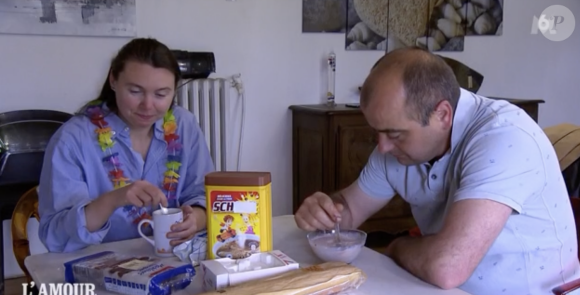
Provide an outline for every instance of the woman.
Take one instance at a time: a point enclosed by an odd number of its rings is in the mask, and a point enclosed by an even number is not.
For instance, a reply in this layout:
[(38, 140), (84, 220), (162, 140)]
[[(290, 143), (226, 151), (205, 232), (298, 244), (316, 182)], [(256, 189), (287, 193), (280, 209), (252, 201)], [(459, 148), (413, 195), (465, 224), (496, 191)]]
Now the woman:
[(174, 246), (191, 238), (206, 226), (204, 176), (214, 169), (204, 137), (193, 114), (173, 103), (180, 72), (178, 65), (171, 51), (164, 45), (153, 39), (134, 39), (124, 46), (113, 60), (108, 75), (98, 99), (87, 104), (80, 114), (68, 121), (53, 135), (46, 150), (39, 187), (40, 238), (50, 252), (70, 252), (95, 244), (139, 237), (137, 225), (141, 219), (146, 218), (160, 206), (181, 207), (184, 214), (184, 222), (174, 225), (168, 235)]

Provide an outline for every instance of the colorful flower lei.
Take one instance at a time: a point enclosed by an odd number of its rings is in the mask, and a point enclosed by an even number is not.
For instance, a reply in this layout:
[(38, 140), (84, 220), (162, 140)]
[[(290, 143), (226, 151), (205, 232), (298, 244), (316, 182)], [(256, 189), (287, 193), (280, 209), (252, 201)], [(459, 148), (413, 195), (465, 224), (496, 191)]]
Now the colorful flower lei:
[[(97, 126), (95, 131), (99, 145), (104, 153), (103, 163), (108, 163), (112, 168), (109, 172), (109, 176), (115, 189), (123, 187), (130, 184), (130, 179), (125, 176), (119, 160), (118, 153), (111, 151), (115, 143), (113, 139), (113, 133), (108, 123), (105, 119), (105, 115), (102, 107), (104, 103), (98, 99), (88, 104), (85, 112), (93, 124)], [(172, 109), (169, 109), (164, 116), (163, 121), (164, 139), (167, 145), (167, 161), (166, 165), (167, 169), (164, 175), (162, 187), (169, 201), (176, 199), (176, 191), (180, 176), (178, 172), (181, 165), (181, 153), (182, 147), (177, 134), (177, 125)], [(138, 223), (142, 219), (151, 217), (145, 208), (139, 208), (132, 206), (124, 209), (134, 218), (134, 223)]]

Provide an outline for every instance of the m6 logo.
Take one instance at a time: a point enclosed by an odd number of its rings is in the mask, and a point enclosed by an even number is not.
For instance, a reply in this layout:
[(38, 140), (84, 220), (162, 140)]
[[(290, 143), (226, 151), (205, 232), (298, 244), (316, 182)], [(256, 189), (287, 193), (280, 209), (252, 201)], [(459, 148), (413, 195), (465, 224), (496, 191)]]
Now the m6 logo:
[(575, 18), (572, 12), (567, 7), (560, 5), (553, 5), (548, 7), (541, 13), (539, 17), (535, 16), (533, 17), (531, 34), (537, 35), (539, 30), (547, 39), (557, 42), (565, 40), (571, 36), (575, 28)]

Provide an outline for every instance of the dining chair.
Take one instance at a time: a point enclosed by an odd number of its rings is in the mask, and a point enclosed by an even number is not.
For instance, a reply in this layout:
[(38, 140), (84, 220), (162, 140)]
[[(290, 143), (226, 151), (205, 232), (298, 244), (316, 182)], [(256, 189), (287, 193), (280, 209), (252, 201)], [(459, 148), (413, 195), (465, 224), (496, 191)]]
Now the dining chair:
[[(72, 114), (55, 110), (37, 109), (23, 109), (0, 113), (0, 221), (11, 220), (16, 204), (22, 195), (32, 188), (38, 185), (42, 168), (45, 150), (53, 134), (74, 115)], [(11, 261), (16, 259), (8, 256), (15, 256), (12, 254), (4, 255), (4, 251), (0, 251), (0, 294), (4, 294), (5, 271), (13, 276), (22, 276), (22, 271)], [(43, 243), (38, 243), (37, 235), (31, 232), (38, 222), (29, 222), (29, 230), (28, 237), (31, 247), (31, 254), (42, 252)], [(0, 245), (9, 247), (3, 243), (11, 243), (8, 238), (4, 238), (5, 233), (0, 225)], [(3, 97), (0, 99), (12, 99)]]
[[(576, 227), (577, 239), (580, 237), (580, 126), (577, 125), (564, 123), (544, 128), (544, 131), (554, 147), (570, 199)], [(580, 290), (580, 278), (557, 287), (552, 290), (552, 293), (557, 295), (570, 294), (575, 291)], [(580, 247), (577, 254), (580, 259)]]
[(38, 205), (38, 197), (37, 186), (24, 193), (21, 197), (20, 197), (13, 212), (11, 226), (13, 249), (14, 255), (18, 264), (26, 276), (28, 283), (32, 281), (31, 277), (25, 266), (24, 261), (30, 254), (30, 249), (27, 230), (28, 221), (33, 217), (39, 222)]

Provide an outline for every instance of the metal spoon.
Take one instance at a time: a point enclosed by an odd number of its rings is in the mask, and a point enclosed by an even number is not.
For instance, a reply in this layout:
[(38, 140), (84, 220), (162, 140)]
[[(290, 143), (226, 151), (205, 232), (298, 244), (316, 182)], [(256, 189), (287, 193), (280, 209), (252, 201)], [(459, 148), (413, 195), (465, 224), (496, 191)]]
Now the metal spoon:
[(159, 205), (162, 212), (162, 214), (168, 214), (168, 209), (162, 205), (160, 203)]
[(340, 239), (340, 231), (339, 224), (337, 221), (335, 224), (335, 236), (337, 244), (337, 246), (341, 248), (343, 247), (342, 243)]

